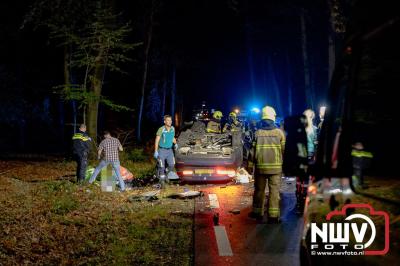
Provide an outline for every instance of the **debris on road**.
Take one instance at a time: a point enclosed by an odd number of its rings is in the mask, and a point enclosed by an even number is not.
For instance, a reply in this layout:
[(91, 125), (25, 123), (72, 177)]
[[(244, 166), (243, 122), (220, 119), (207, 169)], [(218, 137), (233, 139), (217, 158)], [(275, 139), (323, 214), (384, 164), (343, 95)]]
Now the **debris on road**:
[(143, 193), (139, 195), (133, 195), (128, 198), (128, 201), (132, 202), (141, 201), (151, 201), (158, 200), (158, 198), (157, 196), (160, 192), (160, 190), (154, 190), (156, 191), (151, 191)]
[(173, 198), (188, 199), (197, 197), (201, 196), (200, 197), (204, 196), (204, 193), (201, 191), (184, 190), (186, 191), (179, 193), (174, 193), (168, 196), (169, 198)]
[(237, 183), (248, 183), (253, 181), (253, 177), (243, 168), (239, 168), (235, 177), (235, 179)]
[(236, 214), (234, 215), (240, 214), (240, 210), (238, 209), (234, 209), (228, 212), (231, 212), (229, 213)]

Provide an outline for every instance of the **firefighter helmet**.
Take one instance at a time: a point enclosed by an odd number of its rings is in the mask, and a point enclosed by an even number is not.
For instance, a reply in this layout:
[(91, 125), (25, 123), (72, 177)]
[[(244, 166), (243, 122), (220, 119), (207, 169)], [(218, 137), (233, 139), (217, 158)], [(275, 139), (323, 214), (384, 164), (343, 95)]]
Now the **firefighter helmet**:
[(275, 121), (276, 117), (276, 113), (274, 109), (275, 108), (273, 108), (269, 106), (265, 106), (262, 110), (262, 118), (263, 120), (268, 119), (274, 121)]
[(231, 119), (236, 119), (237, 118), (237, 114), (234, 112), (230, 112), (229, 115), (229, 117), (233, 118)]
[(220, 111), (215, 111), (213, 114), (213, 118), (217, 119), (221, 119), (223, 116), (222, 112)]

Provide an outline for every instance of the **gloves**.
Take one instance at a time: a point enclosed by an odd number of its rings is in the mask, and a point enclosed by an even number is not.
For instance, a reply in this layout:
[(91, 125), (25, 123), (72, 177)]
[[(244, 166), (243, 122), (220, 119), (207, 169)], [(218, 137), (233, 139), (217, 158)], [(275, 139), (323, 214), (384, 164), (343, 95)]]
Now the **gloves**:
[(154, 156), (155, 159), (158, 159), (159, 155), (158, 151), (155, 151), (153, 156)]
[(174, 148), (176, 149), (174, 150), (178, 150), (179, 148), (178, 144), (176, 143)]

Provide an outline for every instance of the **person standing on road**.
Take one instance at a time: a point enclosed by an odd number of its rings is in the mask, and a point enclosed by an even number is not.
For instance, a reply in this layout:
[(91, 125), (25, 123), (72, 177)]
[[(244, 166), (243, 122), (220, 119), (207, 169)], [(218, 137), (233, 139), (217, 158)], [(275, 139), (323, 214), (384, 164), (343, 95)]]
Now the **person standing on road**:
[(313, 162), (315, 152), (317, 143), (317, 136), (318, 130), (313, 121), (314, 121), (315, 115), (314, 111), (310, 109), (308, 109), (303, 112), (303, 114), (306, 118), (307, 124), (306, 124), (307, 144), (307, 150), (309, 162)]
[(118, 179), (121, 192), (125, 191), (125, 184), (122, 178), (120, 171), (119, 151), (123, 151), (123, 147), (118, 139), (111, 136), (110, 132), (106, 131), (104, 133), (104, 140), (100, 144), (98, 150), (98, 159), (99, 161), (104, 150), (104, 156), (90, 178), (89, 182), (90, 184), (94, 182), (97, 176), (103, 168), (110, 164), (111, 164), (116, 175)]
[(221, 120), (223, 116), (222, 112), (220, 111), (215, 111), (213, 114), (213, 116), (209, 122), (207, 124), (206, 132), (209, 133), (221, 133)]
[(73, 157), (74, 159), (77, 163), (77, 169), (76, 174), (78, 183), (82, 183), (84, 181), (85, 177), (86, 170), (88, 162), (88, 155), (90, 150), (90, 146), (91, 138), (87, 135), (86, 130), (86, 126), (85, 124), (81, 124), (79, 128), (79, 131), (73, 135), (72, 139), (73, 145)]
[(262, 110), (262, 120), (259, 128), (255, 133), (255, 138), (253, 143), (252, 156), (255, 168), (255, 188), (253, 198), (253, 210), (248, 216), (262, 222), (264, 214), (265, 188), (268, 179), (269, 192), (268, 207), (268, 223), (279, 223), (280, 214), (280, 210), (279, 206), (280, 202), (280, 184), (282, 172), (283, 153), (285, 146), (285, 133), (275, 125), (276, 113), (274, 109), (269, 106), (265, 106)]
[(175, 130), (172, 124), (172, 117), (169, 115), (164, 115), (164, 126), (160, 127), (156, 133), (154, 157), (157, 161), (157, 170), (161, 188), (165, 188), (165, 182), (167, 182), (166, 174), (165, 169), (166, 171), (165, 163), (167, 163), (169, 171), (171, 171), (174, 169), (175, 161), (173, 150), (174, 143), (175, 145), (175, 150), (177, 150), (178, 146), (176, 142), (175, 134)]

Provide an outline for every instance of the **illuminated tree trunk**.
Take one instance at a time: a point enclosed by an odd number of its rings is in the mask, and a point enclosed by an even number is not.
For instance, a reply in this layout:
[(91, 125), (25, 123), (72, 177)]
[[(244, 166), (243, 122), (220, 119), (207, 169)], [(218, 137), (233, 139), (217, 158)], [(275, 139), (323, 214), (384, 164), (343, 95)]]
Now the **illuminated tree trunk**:
[(335, 51), (335, 30), (334, 21), (332, 16), (333, 8), (331, 1), (332, 0), (327, 0), (329, 11), (329, 20), (328, 41), (328, 86), (330, 84), (334, 69), (335, 65), (335, 56), (336, 58)]
[[(70, 53), (69, 46), (65, 44), (64, 49), (64, 83), (66, 87), (70, 86), (71, 79), (70, 70), (69, 62), (70, 64)], [(60, 101), (58, 104), (59, 106), (59, 124), (60, 130), (59, 128), (61, 139), (64, 140), (64, 103)], [(74, 122), (73, 129), (74, 134), (76, 131), (76, 126)], [(63, 144), (64, 146), (64, 142), (63, 140)], [(75, 116), (74, 119), (75, 121)]]
[(141, 97), (139, 111), (137, 130), (137, 139), (140, 143), (141, 139), (141, 129), (143, 113), (144, 106), (145, 90), (147, 84), (147, 80), (149, 63), (149, 53), (152, 39), (153, 21), (154, 10), (153, 9), (154, 7), (153, 2), (151, 9), (151, 11), (149, 21), (149, 27), (147, 33), (147, 38), (145, 46), (144, 57), (144, 66), (142, 83), (141, 92)]
[(87, 130), (89, 135), (93, 140), (93, 144), (97, 143), (97, 132), (98, 112), (99, 102), (101, 94), (103, 76), (104, 72), (103, 51), (100, 51), (98, 56), (96, 62), (93, 75), (91, 78), (91, 83), (90, 90), (93, 94), (93, 96), (88, 103), (87, 108)]
[(288, 98), (288, 112), (289, 116), (291, 116), (293, 111), (292, 96), (292, 87), (291, 76), (291, 72), (289, 56), (288, 51), (286, 54), (286, 62), (287, 76), (287, 80)]
[(306, 26), (305, 15), (305, 11), (306, 10), (302, 9), (300, 18), (301, 26), (301, 40), (302, 46), (303, 66), (304, 78), (305, 92), (307, 108), (311, 108), (314, 109), (314, 99), (313, 101), (314, 96), (312, 92), (311, 84), (310, 79), (310, 70), (308, 54), (307, 47), (307, 37)]
[(270, 85), (271, 83), (274, 92), (276, 105), (278, 113), (278, 116), (282, 116), (283, 112), (282, 106), (281, 102), (280, 89), (277, 82), (275, 73), (274, 68), (272, 64), (272, 61), (270, 57), (268, 57), (268, 65), (269, 75), (271, 79)]
[(165, 62), (164, 73), (163, 79), (162, 92), (162, 97), (161, 101), (162, 105), (161, 110), (161, 116), (163, 117), (165, 115), (166, 103), (167, 85), (168, 85), (167, 70), (166, 64)]
[(171, 93), (171, 112), (172, 120), (176, 125), (175, 116), (176, 98), (176, 66), (174, 62), (173, 66), (172, 75)]

